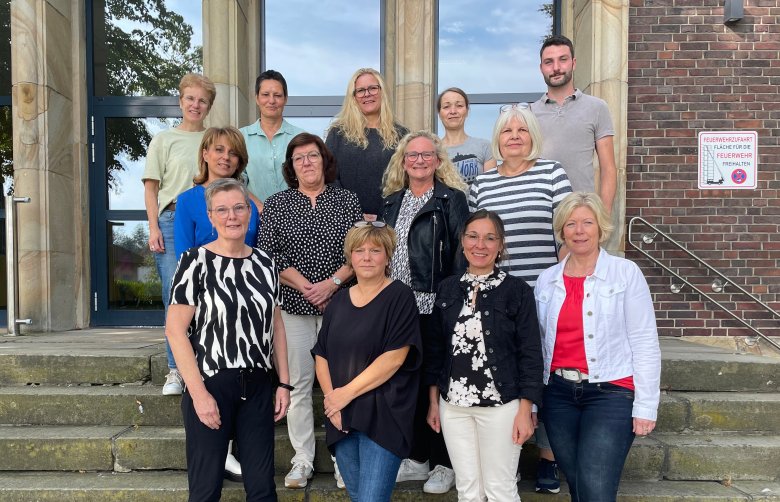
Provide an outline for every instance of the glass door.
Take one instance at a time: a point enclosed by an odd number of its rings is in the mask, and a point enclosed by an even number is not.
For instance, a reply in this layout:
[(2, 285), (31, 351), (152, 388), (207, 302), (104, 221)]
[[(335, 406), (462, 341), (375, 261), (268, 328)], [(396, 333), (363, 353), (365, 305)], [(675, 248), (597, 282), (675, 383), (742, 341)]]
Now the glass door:
[(164, 324), (161, 285), (154, 258), (148, 246), (148, 225), (144, 202), (144, 188), (141, 180), (144, 169), (148, 145), (154, 135), (177, 124), (180, 111), (174, 98), (143, 98), (151, 102), (144, 106), (95, 106), (94, 125), (93, 167), (91, 179), (92, 193), (92, 218), (91, 233), (93, 241), (92, 280), (92, 325), (111, 325), (159, 326)]

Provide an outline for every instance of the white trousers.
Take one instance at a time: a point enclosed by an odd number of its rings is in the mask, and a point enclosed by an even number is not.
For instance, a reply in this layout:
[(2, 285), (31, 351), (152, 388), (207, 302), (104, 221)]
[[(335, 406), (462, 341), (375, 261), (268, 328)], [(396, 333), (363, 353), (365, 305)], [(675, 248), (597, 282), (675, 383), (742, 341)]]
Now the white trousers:
[(498, 407), (460, 407), (449, 404), (444, 399), (440, 399), (440, 417), (443, 434), (456, 476), (456, 485), (459, 502), (520, 502), (517, 486), (516, 475), (521, 450), (521, 446), (513, 443), (512, 430), (514, 419), (519, 408), (519, 399)]
[(291, 315), (282, 310), (282, 317), (284, 322), (287, 339), (287, 345), (290, 385), (294, 386), (295, 390), (291, 392), (291, 402), (287, 417), (287, 424), (289, 439), (296, 453), (290, 463), (303, 462), (313, 467), (315, 451), (314, 421), (312, 397), (312, 389), (315, 376), (314, 359), (310, 352), (316, 343), (317, 335), (322, 323), (322, 316), (308, 315)]

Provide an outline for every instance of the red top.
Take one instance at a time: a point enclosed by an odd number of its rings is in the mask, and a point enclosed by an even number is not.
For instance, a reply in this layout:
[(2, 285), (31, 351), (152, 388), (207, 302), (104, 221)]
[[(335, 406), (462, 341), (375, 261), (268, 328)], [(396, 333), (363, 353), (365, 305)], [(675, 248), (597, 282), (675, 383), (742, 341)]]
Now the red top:
[[(584, 331), (582, 317), (582, 307), (584, 296), (584, 285), (585, 277), (572, 277), (563, 275), (566, 292), (566, 296), (559, 313), (554, 350), (551, 365), (551, 373), (560, 368), (577, 369), (584, 373), (589, 374), (584, 345)], [(620, 379), (609, 383), (634, 390), (633, 376)]]

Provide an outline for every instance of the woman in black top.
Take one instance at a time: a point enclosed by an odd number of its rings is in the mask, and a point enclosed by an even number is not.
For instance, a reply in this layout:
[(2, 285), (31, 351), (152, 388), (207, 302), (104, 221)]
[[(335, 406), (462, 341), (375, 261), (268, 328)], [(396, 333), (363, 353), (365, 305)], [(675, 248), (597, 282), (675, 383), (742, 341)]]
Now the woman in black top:
[[(398, 247), (391, 263), (391, 276), (411, 287), (415, 294), (419, 311), (424, 348), (428, 342), (427, 337), (436, 289), (442, 279), (463, 269), (455, 260), (460, 228), (469, 214), (464, 190), (466, 185), (454, 167), (440, 139), (428, 131), (417, 131), (404, 137), (392, 158), (383, 180), (383, 193), (385, 200), (382, 219), (394, 228), (398, 236)], [(418, 409), (415, 418), (415, 437), (410, 458), (404, 461), (398, 473), (398, 481), (427, 480), (422, 489), (428, 493), (444, 493), (454, 485), (454, 473), (441, 435), (433, 435), (426, 423), (426, 414), (428, 407), (428, 387), (424, 386), (419, 389)]]
[[(267, 253), (247, 246), (244, 242), (251, 214), (248, 193), (242, 183), (233, 179), (220, 179), (210, 184), (206, 191), (208, 214), (217, 234), (216, 241), (189, 250), (182, 255), (172, 283), (171, 301), (166, 324), (166, 334), (185, 385), (181, 406), (185, 429), (190, 501), (215, 501), (220, 499), (228, 441), (234, 436), (239, 447), (247, 500), (275, 501), (274, 468), (274, 421), (284, 417), (290, 403), (285, 332), (279, 307), (281, 296), (278, 274), (274, 261)], [(281, 382), (273, 398), (271, 371), (275, 368)]]
[(412, 424), (421, 360), (421, 345), (414, 296), (407, 286), (388, 277), (388, 268), (395, 246), (395, 232), (381, 222), (357, 222), (347, 235), (344, 248), (347, 263), (353, 267), (357, 281), (355, 285), (336, 294), (326, 309), (318, 341), (311, 353), (315, 354), (317, 378), (325, 395), (326, 439), (329, 448), (334, 452), (351, 500), (365, 502), (382, 502), (390, 500), (401, 459), (408, 454), (411, 442)]
[(350, 191), (330, 185), (336, 175), (335, 159), (319, 137), (308, 133), (301, 133), (294, 137), (288, 145), (282, 169), (285, 180), (290, 188), (268, 198), (262, 215), (263, 223), (260, 234), (259, 247), (271, 253), (280, 271), (283, 296), (282, 316), (286, 327), (291, 384), (295, 389), (291, 395), (291, 404), (287, 420), (288, 434), (295, 453), (291, 461), (292, 467), (285, 479), (286, 488), (304, 488), (312, 476), (315, 453), (314, 420), (312, 404), (312, 389), (315, 373), (310, 351), (316, 342), (318, 332), (322, 324), (322, 311), (332, 296), (352, 275), (351, 268), (344, 263), (343, 246), (345, 237), (354, 222), (362, 219), (362, 211), (356, 195)]
[(522, 444), (533, 434), (532, 403), (540, 403), (543, 389), (541, 345), (533, 291), (523, 280), (507, 274), (495, 265), (505, 253), (503, 222), (496, 213), (480, 209), (467, 220), (460, 242), (469, 265), (465, 273), (452, 276), (441, 282), (437, 295), (432, 324), (434, 342), (426, 355), (425, 380), (431, 385), (428, 424), (437, 432), (442, 431), (454, 466), (459, 500), (484, 500), (501, 502), (519, 500), (515, 477)]

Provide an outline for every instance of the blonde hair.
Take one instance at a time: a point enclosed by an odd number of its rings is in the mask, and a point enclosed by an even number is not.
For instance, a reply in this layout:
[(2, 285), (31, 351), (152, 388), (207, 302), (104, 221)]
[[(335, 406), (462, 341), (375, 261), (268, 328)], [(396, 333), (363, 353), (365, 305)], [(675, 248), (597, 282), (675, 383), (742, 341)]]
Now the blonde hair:
[(494, 158), (499, 162), (504, 160), (500, 153), (500, 147), (499, 142), (501, 132), (514, 117), (525, 125), (529, 132), (530, 139), (532, 144), (531, 150), (525, 160), (535, 160), (541, 157), (542, 147), (542, 136), (539, 124), (536, 118), (529, 107), (522, 108), (518, 107), (513, 107), (510, 109), (500, 113), (493, 130), (491, 145)]
[(342, 107), (328, 129), (338, 129), (348, 142), (355, 144), (364, 149), (368, 147), (368, 141), (366, 135), (367, 120), (358, 106), (354, 93), (356, 80), (362, 75), (369, 74), (375, 77), (381, 89), (380, 96), (380, 121), (377, 130), (381, 138), (385, 149), (394, 149), (400, 138), (396, 128), (387, 88), (379, 72), (371, 68), (360, 68), (353, 75), (348, 84)]
[(434, 146), (437, 157), (440, 162), (434, 173), (435, 178), (451, 188), (460, 190), (465, 192), (468, 187), (451, 161), (441, 140), (434, 134), (425, 130), (408, 133), (401, 139), (383, 175), (382, 182), (382, 196), (386, 197), (408, 186), (409, 179), (404, 167), (406, 149), (410, 141), (421, 137), (429, 139)]
[(188, 73), (183, 76), (179, 84), (179, 100), (181, 100), (184, 93), (184, 89), (188, 87), (200, 87), (207, 93), (209, 100), (209, 111), (216, 97), (216, 88), (213, 82), (208, 78), (200, 74), (194, 73)]
[(248, 155), (245, 141), (243, 136), (236, 127), (228, 126), (223, 128), (211, 127), (205, 131), (200, 146), (198, 153), (198, 162), (199, 170), (197, 175), (193, 177), (193, 183), (197, 185), (205, 183), (209, 178), (208, 165), (203, 156), (203, 152), (207, 150), (218, 140), (223, 137), (227, 140), (229, 147), (235, 151), (239, 158), (239, 165), (231, 178), (239, 180), (248, 162)]
[(370, 242), (383, 247), (387, 256), (387, 265), (385, 272), (386, 277), (390, 275), (390, 264), (396, 247), (397, 241), (396, 233), (392, 227), (386, 225), (381, 227), (377, 227), (369, 224), (368, 225), (357, 227), (353, 227), (347, 232), (344, 243), (344, 256), (346, 261), (346, 265), (352, 267), (351, 255), (354, 250), (367, 242)]
[(575, 209), (585, 207), (591, 210), (594, 214), (599, 231), (599, 243), (605, 242), (609, 237), (614, 227), (608, 215), (600, 198), (597, 194), (579, 191), (568, 194), (558, 205), (555, 211), (553, 222), (553, 228), (555, 237), (557, 241), (563, 243), (563, 227)]

